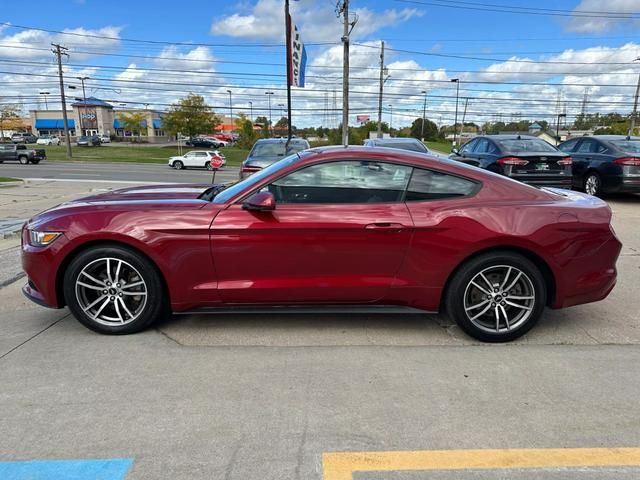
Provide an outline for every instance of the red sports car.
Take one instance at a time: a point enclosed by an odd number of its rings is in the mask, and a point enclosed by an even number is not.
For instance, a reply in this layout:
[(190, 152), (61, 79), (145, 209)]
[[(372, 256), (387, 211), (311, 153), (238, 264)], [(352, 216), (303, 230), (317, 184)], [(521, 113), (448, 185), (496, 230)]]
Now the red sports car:
[(82, 324), (100, 333), (123, 334), (142, 330), (168, 312), (214, 312), (219, 308), (240, 307), (325, 306), (411, 307), (431, 312), (445, 310), (469, 335), (484, 341), (507, 341), (523, 335), (536, 323), (546, 306), (558, 308), (602, 300), (616, 284), (616, 261), (622, 246), (611, 227), (611, 211), (602, 200), (571, 191), (535, 188), (487, 171), (417, 153), (391, 149), (328, 147), (296, 153), (233, 185), (176, 185), (129, 188), (89, 197), (61, 205), (36, 216), (25, 225), (22, 236), (23, 266), (29, 278), (23, 292), (33, 301), (52, 308), (68, 307)]

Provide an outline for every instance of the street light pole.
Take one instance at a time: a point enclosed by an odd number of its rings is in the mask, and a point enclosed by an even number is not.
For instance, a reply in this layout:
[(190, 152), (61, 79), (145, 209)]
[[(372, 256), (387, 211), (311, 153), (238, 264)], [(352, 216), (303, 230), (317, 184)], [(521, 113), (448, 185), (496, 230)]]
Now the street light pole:
[(458, 110), (459, 88), (459, 78), (455, 78), (450, 81), (456, 83), (456, 106), (455, 110), (454, 131), (454, 135), (453, 146), (456, 147), (457, 145), (457, 124)]
[[(631, 121), (630, 128), (628, 132), (628, 136), (632, 136), (634, 133), (635, 125), (637, 110), (638, 103), (638, 99), (640, 92), (640, 73), (638, 79), (634, 100), (633, 112), (631, 117)], [(638, 57), (633, 61), (639, 61), (640, 57)]]
[(250, 116), (252, 124), (253, 124), (253, 102), (251, 101), (249, 101), (250, 109)]
[(50, 93), (49, 91), (45, 91), (43, 92), (39, 92), (41, 93), (39, 94), (44, 96), (45, 104), (45, 110), (49, 111), (48, 110), (47, 95), (51, 94)]
[(264, 93), (267, 95), (268, 99), (269, 120), (269, 128), (270, 136), (272, 136), (272, 123), (271, 104), (271, 96), (275, 93), (271, 91), (268, 91)]
[(232, 99), (232, 92), (231, 90), (227, 90), (227, 92), (229, 95), (229, 103), (230, 115), (231, 131), (233, 131), (233, 126), (234, 126), (233, 122), (233, 118)]
[(392, 126), (393, 116), (393, 104), (388, 104), (388, 105), (390, 108), (390, 124), (389, 129), (391, 135)]
[(82, 85), (83, 95), (83, 106), (84, 114), (81, 114), (80, 118), (81, 128), (81, 134), (83, 135), (87, 132), (84, 132), (84, 118), (86, 115), (86, 107), (87, 109), (86, 100), (85, 86), (84, 81), (90, 78), (86, 76), (84, 77), (77, 77), (77, 79), (81, 81)]
[(421, 135), (421, 141), (424, 142), (424, 128), (426, 113), (427, 90), (420, 92), (424, 94), (423, 114), (422, 118)]
[(560, 134), (559, 130), (560, 120), (561, 117), (565, 117), (566, 119), (566, 114), (564, 113), (560, 113), (557, 115), (556, 136), (556, 146), (558, 146), (560, 139)]

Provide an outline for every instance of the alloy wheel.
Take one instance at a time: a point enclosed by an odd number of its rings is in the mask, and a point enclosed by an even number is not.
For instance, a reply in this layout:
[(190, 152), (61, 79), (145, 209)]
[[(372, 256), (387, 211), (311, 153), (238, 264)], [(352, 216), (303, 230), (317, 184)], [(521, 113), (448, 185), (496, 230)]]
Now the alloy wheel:
[(138, 318), (144, 310), (147, 302), (147, 286), (143, 278), (136, 268), (126, 261), (116, 258), (105, 257), (94, 260), (85, 266), (78, 275), (75, 284), (75, 292), (78, 303), (86, 315), (96, 322), (108, 326), (121, 326), (132, 322)]
[(585, 181), (585, 192), (590, 195), (595, 196), (599, 192), (600, 188), (600, 181), (597, 175), (592, 174), (587, 177)]
[(531, 279), (521, 269), (507, 265), (499, 265), (486, 268), (475, 275), (467, 285), (464, 295), (464, 311), (469, 321), (479, 329), (489, 333), (503, 333), (514, 330), (525, 324), (533, 312), (536, 302), (535, 290)]

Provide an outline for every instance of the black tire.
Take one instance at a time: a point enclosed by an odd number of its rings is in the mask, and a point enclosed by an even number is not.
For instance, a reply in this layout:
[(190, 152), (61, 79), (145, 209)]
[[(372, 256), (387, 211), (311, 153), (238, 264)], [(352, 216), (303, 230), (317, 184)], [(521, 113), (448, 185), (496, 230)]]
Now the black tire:
[(177, 160), (173, 162), (172, 167), (177, 170), (181, 170), (184, 169), (184, 165), (182, 161)]
[(18, 156), (18, 160), (20, 164), (25, 165), (27, 165), (29, 162), (29, 160), (27, 156), (21, 155), (23, 156)]
[[(65, 272), (64, 277), (63, 291), (65, 300), (71, 312), (81, 324), (98, 333), (116, 335), (135, 333), (144, 330), (154, 322), (166, 316), (169, 310), (168, 304), (162, 279), (157, 269), (146, 257), (131, 249), (119, 246), (103, 246), (89, 249), (82, 252), (72, 260)], [(84, 268), (95, 264), (99, 265), (102, 259), (110, 258), (111, 262), (124, 261), (135, 269), (135, 279), (139, 278), (144, 281), (146, 292), (146, 301), (140, 307), (140, 311), (131, 311), (136, 314), (134, 320), (127, 319), (128, 323), (120, 324), (113, 322), (102, 323), (86, 313), (81, 306), (80, 294), (77, 289), (76, 283), (80, 277), (83, 281), (94, 284), (81, 274)], [(112, 303), (108, 303), (103, 312), (114, 311)], [(101, 296), (104, 291), (95, 294)], [(116, 287), (114, 282), (111, 287)], [(123, 312), (124, 308), (118, 307)], [(126, 272), (126, 266), (122, 270)]]
[(597, 172), (591, 171), (584, 176), (582, 187), (584, 192), (590, 195), (597, 196), (602, 195), (602, 180), (600, 176)]
[(40, 163), (40, 160), (38, 159), (34, 159), (30, 161), (32, 162), (31, 163), (36, 165)]
[[(525, 334), (537, 323), (543, 312), (547, 301), (547, 289), (543, 276), (535, 264), (520, 254), (506, 251), (483, 254), (468, 261), (457, 270), (449, 283), (445, 296), (445, 306), (447, 313), (467, 334), (480, 341), (497, 343), (511, 341)], [(521, 282), (503, 296), (501, 286), (494, 283), (494, 291), (490, 290), (484, 281), (481, 285), (489, 291), (481, 292), (471, 282), (482, 272), (490, 282), (494, 282), (490, 272), (510, 271), (512, 279), (516, 277), (514, 268), (523, 273)], [(483, 302), (487, 304), (468, 314), (465, 301), (473, 299), (474, 293), (478, 299), (468, 303)], [(519, 320), (512, 319), (511, 327), (507, 328), (507, 322), (502, 322), (502, 311), (522, 315)], [(511, 294), (522, 298), (531, 295), (535, 298), (523, 301), (512, 299)], [(522, 303), (528, 310), (512, 307), (514, 301)], [(488, 312), (477, 320), (471, 320), (470, 316), (474, 316), (482, 311)], [(498, 318), (498, 329), (494, 331), (493, 322), (497, 311)], [(500, 288), (500, 293), (494, 292)], [(492, 294), (484, 297), (485, 293)]]

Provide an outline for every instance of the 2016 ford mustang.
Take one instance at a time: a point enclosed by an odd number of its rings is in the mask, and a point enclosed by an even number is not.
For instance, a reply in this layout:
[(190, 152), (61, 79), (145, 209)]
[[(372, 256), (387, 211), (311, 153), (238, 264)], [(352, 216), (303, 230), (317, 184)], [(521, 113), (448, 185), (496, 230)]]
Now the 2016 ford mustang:
[(611, 210), (598, 198), (563, 190), (534, 188), (484, 170), (417, 153), (385, 148), (327, 147), (294, 154), (233, 185), (176, 185), (129, 188), (80, 199), (45, 211), (29, 220), (22, 233), (23, 267), (29, 277), (23, 291), (33, 301), (52, 308), (67, 307), (87, 327), (100, 333), (121, 334), (141, 331), (168, 312), (211, 312), (232, 307), (341, 306), (404, 306), (435, 312), (444, 309), (466, 333), (485, 341), (509, 341), (532, 329), (546, 307), (559, 308), (602, 300), (616, 284), (616, 261), (622, 246), (611, 227)]

